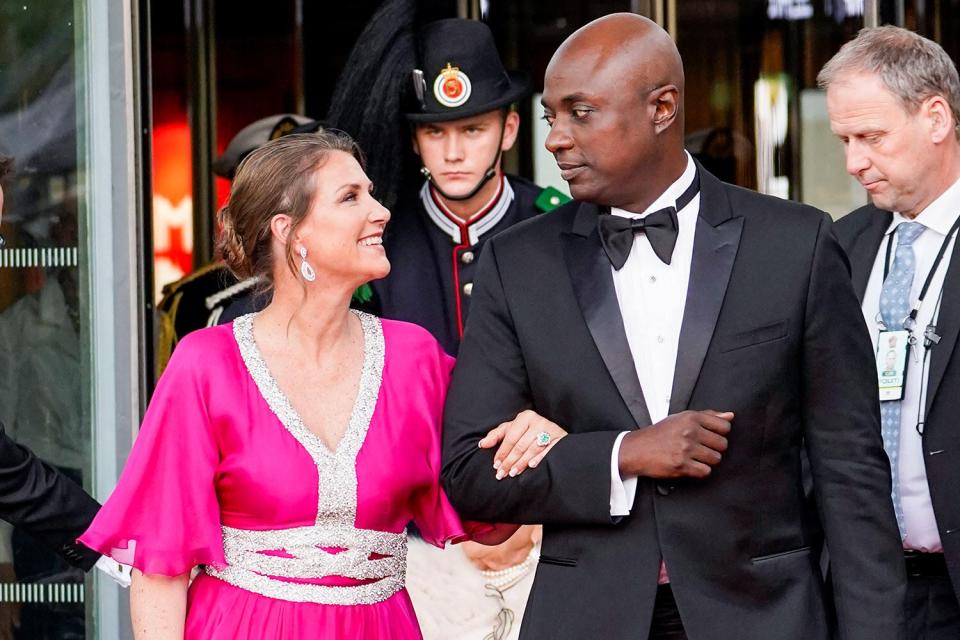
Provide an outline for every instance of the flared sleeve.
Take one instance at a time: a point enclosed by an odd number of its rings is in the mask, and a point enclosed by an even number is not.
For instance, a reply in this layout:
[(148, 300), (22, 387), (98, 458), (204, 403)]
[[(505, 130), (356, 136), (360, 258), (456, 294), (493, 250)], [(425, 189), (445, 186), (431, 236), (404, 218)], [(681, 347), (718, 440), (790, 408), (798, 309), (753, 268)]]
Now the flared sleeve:
[(441, 457), (441, 430), (443, 407), (455, 360), (445, 353), (436, 341), (430, 338), (428, 347), (422, 348), (420, 352), (423, 358), (418, 371), (425, 385), (426, 409), (425, 422), (428, 433), (426, 453), (430, 482), (419, 491), (414, 498), (414, 521), (423, 539), (427, 542), (441, 548), (448, 542), (455, 544), (492, 531), (498, 527), (490, 524), (462, 521), (449, 501), (440, 483)]
[(188, 572), (197, 565), (225, 566), (215, 481), (220, 451), (208, 410), (209, 386), (204, 371), (216, 365), (216, 350), (204, 340), (205, 329), (185, 337), (179, 344), (160, 379), (145, 415), (143, 423), (116, 488), (79, 541), (83, 544), (147, 574), (174, 576)]
[(426, 431), (426, 459), (429, 470), (429, 482), (420, 488), (414, 497), (413, 509), (415, 523), (424, 541), (442, 548), (448, 541), (456, 543), (470, 538), (467, 531), (448, 499), (440, 483), (441, 457), (441, 428), (443, 405), (455, 360), (445, 353), (436, 341), (430, 338), (429, 343), (420, 347), (418, 377), (423, 385), (422, 423)]

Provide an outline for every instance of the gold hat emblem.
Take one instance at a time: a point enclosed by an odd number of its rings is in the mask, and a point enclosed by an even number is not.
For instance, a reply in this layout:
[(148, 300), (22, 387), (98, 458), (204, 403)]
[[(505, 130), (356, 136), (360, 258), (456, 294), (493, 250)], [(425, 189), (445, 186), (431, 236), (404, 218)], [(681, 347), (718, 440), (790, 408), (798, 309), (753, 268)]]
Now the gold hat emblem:
[(471, 91), (471, 84), (468, 76), (457, 67), (448, 62), (436, 77), (433, 87), (433, 92), (436, 99), (441, 105), (451, 108), (462, 106), (469, 99)]

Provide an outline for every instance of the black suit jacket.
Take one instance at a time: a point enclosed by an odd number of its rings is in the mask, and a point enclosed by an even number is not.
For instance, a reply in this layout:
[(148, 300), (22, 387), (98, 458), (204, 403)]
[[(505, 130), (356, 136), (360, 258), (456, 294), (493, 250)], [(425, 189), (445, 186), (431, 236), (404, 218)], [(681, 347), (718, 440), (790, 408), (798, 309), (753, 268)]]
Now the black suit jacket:
[[(955, 593), (960, 594), (960, 468), (960, 355), (957, 350), (960, 328), (960, 243), (955, 243), (945, 278), (937, 328), (942, 341), (931, 349), (925, 411), (925, 423), (922, 438), (928, 484), (939, 531)], [(862, 303), (878, 250), (885, 250), (884, 235), (892, 220), (892, 213), (867, 205), (840, 219), (835, 226), (837, 237), (849, 256), (855, 292)]]
[[(617, 433), (651, 424), (624, 332), (609, 265), (596, 235), (597, 206), (575, 203), (505, 232), (490, 242), (481, 263), (472, 310), (445, 410), (443, 479), (451, 501), (464, 517), (487, 521), (545, 523), (540, 564), (523, 622), (522, 639), (568, 639), (643, 640), (649, 629), (661, 557), (665, 560), (681, 616), (690, 640), (815, 640), (828, 638), (823, 586), (816, 555), (816, 519), (805, 505), (801, 474), (801, 447), (806, 440), (820, 519), (832, 559), (840, 631), (844, 639), (880, 640), (900, 637), (904, 574), (890, 492), (889, 464), (882, 448), (871, 347), (848, 276), (848, 265), (824, 215), (812, 208), (725, 185), (701, 168), (701, 203), (669, 412), (691, 409), (733, 410), (736, 414), (725, 457), (707, 480), (656, 481), (640, 477), (631, 516), (610, 518), (610, 458)], [(499, 482), (494, 479), (491, 451), (476, 448), (484, 432), (529, 407), (570, 431), (538, 468)]]
[(0, 518), (22, 529), (64, 557), (71, 564), (88, 571), (101, 556), (75, 541), (86, 529), (101, 506), (72, 480), (38, 458), (28, 449), (12, 441), (0, 424)]

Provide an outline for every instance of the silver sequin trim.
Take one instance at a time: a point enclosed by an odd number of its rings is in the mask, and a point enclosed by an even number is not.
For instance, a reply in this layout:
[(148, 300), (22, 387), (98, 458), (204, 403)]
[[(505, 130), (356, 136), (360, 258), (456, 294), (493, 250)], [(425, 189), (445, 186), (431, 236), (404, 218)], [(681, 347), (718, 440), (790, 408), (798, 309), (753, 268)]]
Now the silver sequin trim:
[[(326, 527), (315, 526), (271, 531), (244, 530), (222, 526), (226, 562), (265, 575), (290, 578), (321, 578), (333, 575), (357, 579), (380, 579), (400, 574), (405, 563), (407, 546), (405, 533), (397, 533), (341, 527)], [(276, 551), (282, 549), (293, 558), (264, 554), (263, 551)], [(341, 548), (346, 550), (332, 554), (323, 548)], [(372, 554), (388, 557), (370, 560)]]
[[(207, 574), (239, 587), (265, 596), (292, 601), (325, 604), (370, 604), (387, 599), (404, 587), (407, 549), (406, 534), (342, 527), (311, 526), (279, 530), (244, 530), (222, 526), (227, 567), (221, 570), (205, 567)], [(340, 576), (360, 580), (377, 580), (365, 585), (335, 587), (287, 582), (274, 578), (317, 579), (329, 576)], [(282, 550), (292, 557), (268, 555), (262, 552)], [(321, 547), (346, 549), (338, 553), (325, 552)], [(370, 560), (371, 553), (388, 557)]]
[(223, 571), (213, 572), (208, 568), (207, 573), (240, 588), (269, 597), (295, 602), (307, 602), (319, 604), (344, 606), (353, 605), (376, 604), (387, 599), (404, 588), (404, 574), (384, 579), (377, 582), (354, 586), (332, 586), (287, 582), (243, 570), (237, 567), (228, 566)]
[(260, 574), (280, 578), (319, 579), (331, 576), (338, 576), (360, 580), (379, 580), (400, 575), (404, 558), (391, 557), (373, 560), (369, 560), (369, 555), (363, 549), (352, 549), (333, 554), (317, 548), (298, 550), (286, 550), (295, 557), (291, 558), (254, 552), (246, 552), (229, 560), (229, 566), (240, 568)]
[[(385, 350), (382, 327), (377, 317), (355, 311), (361, 322), (364, 340), (363, 359), (358, 392), (347, 428), (335, 452), (329, 451), (320, 438), (307, 429), (302, 419), (279, 388), (258, 350), (253, 334), (253, 313), (234, 320), (234, 334), (244, 363), (265, 401), (281, 423), (310, 455), (318, 469), (319, 484), (316, 526), (266, 531), (248, 531), (224, 527), (225, 554), (228, 566), (221, 571), (208, 567), (207, 573), (240, 587), (267, 596), (299, 602), (314, 602), (328, 604), (368, 604), (384, 600), (404, 587), (407, 542), (404, 535), (355, 528), (357, 501), (356, 457), (365, 439), (376, 405), (381, 384)], [(292, 578), (316, 578), (335, 575), (360, 579), (378, 579), (373, 583), (357, 586), (332, 587), (293, 583), (272, 579), (269, 575)], [(260, 552), (282, 550), (294, 557), (267, 556)], [(337, 554), (322, 552), (320, 546), (345, 548), (344, 552)], [(370, 552), (391, 557), (369, 561)]]
[(405, 553), (407, 545), (405, 532), (398, 533), (356, 528), (352, 526), (311, 526), (297, 527), (275, 530), (248, 530), (222, 526), (225, 551), (240, 550), (274, 550), (308, 546), (340, 547), (345, 548), (356, 546), (367, 548), (369, 552), (384, 555), (397, 555)]
[(234, 333), (245, 365), (269, 407), (284, 426), (312, 457), (318, 469), (319, 485), (317, 524), (354, 524), (356, 516), (356, 456), (364, 441), (380, 390), (385, 351), (382, 327), (378, 318), (368, 314), (355, 311), (361, 321), (364, 339), (362, 368), (358, 392), (348, 426), (335, 452), (331, 453), (319, 438), (305, 427), (303, 420), (280, 389), (262, 358), (253, 336), (253, 314), (242, 316), (234, 321)]

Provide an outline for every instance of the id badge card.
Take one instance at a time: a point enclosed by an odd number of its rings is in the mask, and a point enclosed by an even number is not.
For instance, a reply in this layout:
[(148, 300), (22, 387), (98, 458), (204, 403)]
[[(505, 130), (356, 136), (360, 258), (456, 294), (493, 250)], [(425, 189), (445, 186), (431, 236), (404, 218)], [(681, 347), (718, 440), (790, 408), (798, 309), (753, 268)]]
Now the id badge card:
[(879, 399), (883, 401), (901, 400), (903, 396), (910, 343), (910, 334), (907, 330), (891, 331), (879, 331), (876, 355), (876, 362), (878, 377)]

